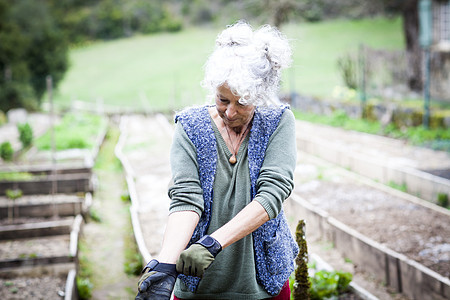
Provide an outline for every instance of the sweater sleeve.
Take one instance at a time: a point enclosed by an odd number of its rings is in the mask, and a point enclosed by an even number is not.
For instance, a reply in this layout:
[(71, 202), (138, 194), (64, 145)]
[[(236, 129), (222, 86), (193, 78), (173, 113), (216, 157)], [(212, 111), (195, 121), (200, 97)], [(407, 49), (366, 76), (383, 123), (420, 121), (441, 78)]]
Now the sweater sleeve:
[(275, 218), (281, 210), (283, 202), (290, 194), (293, 189), (294, 185), (293, 177), (296, 164), (297, 153), (296, 149), (295, 128), (295, 119), (293, 114), (288, 108), (284, 113), (277, 128), (271, 136), (266, 151), (265, 156), (256, 185), (257, 185), (257, 193), (254, 200), (258, 201), (265, 209), (271, 219)]
[(204, 206), (203, 194), (198, 173), (198, 168), (196, 148), (190, 140), (180, 123), (176, 123), (172, 146), (170, 152), (170, 159), (172, 175), (172, 183), (168, 191), (171, 202), (169, 209), (169, 213), (180, 211), (195, 211), (200, 217), (202, 213)]

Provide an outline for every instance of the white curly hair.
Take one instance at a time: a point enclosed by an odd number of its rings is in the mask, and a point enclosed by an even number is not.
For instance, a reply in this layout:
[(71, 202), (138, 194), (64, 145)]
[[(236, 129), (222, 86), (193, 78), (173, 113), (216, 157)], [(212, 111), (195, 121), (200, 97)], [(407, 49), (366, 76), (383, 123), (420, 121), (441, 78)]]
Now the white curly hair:
[(205, 64), (205, 76), (201, 85), (211, 92), (210, 96), (216, 97), (217, 88), (226, 84), (234, 94), (241, 97), (239, 102), (245, 105), (266, 106), (280, 102), (277, 95), (280, 83), (282, 69), (290, 67), (292, 51), (287, 38), (277, 29), (269, 25), (265, 25), (254, 31), (246, 21), (240, 21), (235, 24), (229, 26), (219, 34), (216, 40), (216, 48)]

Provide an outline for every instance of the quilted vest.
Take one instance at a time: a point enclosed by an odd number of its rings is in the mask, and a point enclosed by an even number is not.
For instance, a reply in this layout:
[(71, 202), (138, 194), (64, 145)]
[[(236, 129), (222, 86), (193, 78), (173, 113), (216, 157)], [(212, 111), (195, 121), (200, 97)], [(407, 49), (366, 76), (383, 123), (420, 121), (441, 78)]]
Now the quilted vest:
[[(294, 269), (294, 260), (298, 252), (298, 247), (290, 232), (283, 210), (281, 210), (277, 217), (265, 223), (253, 232), (253, 239), (255, 255), (256, 275), (258, 281), (270, 295), (275, 296), (280, 292), (282, 287)], [(207, 106), (189, 108), (177, 114), (174, 122), (180, 122), (189, 138), (196, 147), (199, 176), (204, 198), (204, 210), (194, 231), (188, 246), (204, 236), (208, 228), (211, 217), (211, 209), (213, 198), (213, 185), (215, 176), (217, 159), (216, 139)], [(260, 170), (263, 163), (268, 142), (270, 137), (277, 127), (283, 113), (288, 106), (282, 105), (275, 108), (256, 108), (250, 133), (248, 148), (249, 167), (251, 183), (251, 199), (257, 195), (256, 184)], [(180, 277), (192, 292), (195, 292), (201, 278), (181, 274)]]

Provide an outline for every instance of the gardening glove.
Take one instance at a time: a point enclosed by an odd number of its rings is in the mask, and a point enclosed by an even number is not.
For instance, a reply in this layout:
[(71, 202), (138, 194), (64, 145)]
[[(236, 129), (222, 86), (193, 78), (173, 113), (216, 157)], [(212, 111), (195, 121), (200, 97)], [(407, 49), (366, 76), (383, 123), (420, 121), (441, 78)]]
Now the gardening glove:
[(153, 259), (146, 266), (143, 270), (142, 273), (146, 272), (148, 268), (148, 271), (140, 279), (138, 283), (138, 293), (135, 300), (169, 300), (171, 296), (175, 283), (178, 273), (176, 272), (176, 268), (175, 264), (159, 263), (157, 260)]
[(222, 247), (218, 241), (210, 236), (206, 235), (182, 252), (176, 264), (176, 268), (177, 272), (182, 273), (189, 276), (202, 277), (205, 271), (212, 263), (217, 255), (222, 249)]

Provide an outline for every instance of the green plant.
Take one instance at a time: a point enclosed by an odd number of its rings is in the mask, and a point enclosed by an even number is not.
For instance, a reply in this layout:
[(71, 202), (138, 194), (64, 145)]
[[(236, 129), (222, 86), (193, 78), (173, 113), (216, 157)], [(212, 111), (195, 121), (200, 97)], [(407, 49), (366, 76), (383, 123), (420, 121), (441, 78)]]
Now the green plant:
[(358, 65), (357, 59), (354, 54), (350, 53), (347, 53), (337, 59), (337, 65), (341, 75), (343, 81), (348, 88), (353, 89), (357, 89), (358, 85), (357, 69)]
[(0, 145), (0, 157), (5, 161), (12, 161), (14, 153), (14, 151), (10, 142), (8, 141), (4, 142)]
[(335, 110), (330, 116), (321, 115), (293, 110), (295, 117), (298, 119), (316, 123), (339, 127), (349, 130), (354, 130), (371, 134), (375, 134), (406, 140), (414, 145), (422, 146), (426, 146), (436, 150), (440, 150), (450, 152), (450, 131), (443, 128), (424, 128), (423, 126), (409, 127), (405, 127), (399, 128), (396, 124), (391, 123), (383, 127), (380, 122), (365, 119), (353, 118), (348, 117), (344, 110)]
[(392, 181), (391, 180), (388, 184), (388, 186), (389, 186), (395, 189), (399, 190), (403, 192), (407, 192), (407, 185), (405, 183), (399, 184), (396, 183)]
[(101, 223), (102, 221), (102, 219), (99, 213), (95, 208), (91, 207), (89, 210), (89, 215), (90, 219), (94, 221), (94, 222)]
[[(56, 150), (62, 150), (78, 148), (89, 148), (93, 147), (100, 130), (104, 128), (105, 124), (105, 120), (100, 116), (89, 114), (66, 114), (58, 125), (54, 126), (54, 137)], [(39, 150), (51, 150), (51, 136), (50, 132), (48, 132), (36, 140), (36, 145)]]
[(7, 118), (5, 113), (1, 110), (0, 111), (0, 126), (6, 123), (7, 123)]
[(9, 181), (16, 181), (29, 180), (33, 178), (33, 176), (31, 173), (25, 172), (0, 172), (0, 180)]
[(4, 285), (10, 287), (8, 286), (12, 286), (15, 284), (11, 281), (6, 281), (5, 280)]
[(305, 221), (301, 219), (298, 223), (296, 230), (296, 241), (299, 247), (299, 253), (297, 256), (295, 261), (297, 265), (295, 272), (295, 280), (293, 294), (293, 298), (297, 300), (307, 300), (311, 297), (309, 295), (310, 283), (308, 273), (308, 253), (306, 240), (305, 233)]
[(121, 200), (124, 202), (129, 202), (131, 200), (130, 193), (129, 195), (128, 191), (125, 191), (121, 196)]
[(128, 229), (126, 234), (124, 236), (124, 255), (125, 259), (124, 264), (124, 270), (126, 274), (130, 275), (134, 275), (136, 276), (140, 274), (143, 268), (143, 259), (141, 255), (137, 246), (133, 232), (133, 229), (131, 225), (131, 218), (129, 218), (127, 224)]
[(81, 240), (79, 244), (79, 271), (76, 279), (78, 292), (80, 299), (90, 299), (92, 296), (93, 285), (91, 281), (91, 278), (93, 274), (92, 263), (90, 262), (86, 253), (90, 250), (84, 241), (85, 240)]
[(352, 274), (347, 272), (333, 271), (328, 271), (322, 270), (315, 273), (313, 277), (311, 277), (311, 285), (310, 294), (312, 300), (321, 299), (327, 299), (345, 293), (348, 289), (350, 283), (352, 279)]
[(141, 272), (143, 268), (142, 259), (140, 254), (138, 253), (127, 254), (129, 252), (126, 252), (126, 261), (124, 263), (124, 270), (126, 274), (138, 276)]
[(443, 207), (448, 207), (449, 205), (449, 199), (448, 194), (444, 193), (439, 193), (437, 197), (437, 201), (438, 205), (442, 206)]
[(21, 197), (22, 197), (23, 193), (22, 190), (18, 189), (6, 189), (5, 193), (7, 198), (12, 199), (10, 200), (15, 200)]
[(28, 147), (32, 144), (33, 140), (33, 132), (32, 128), (29, 123), (25, 123), (23, 124), (17, 124), (17, 128), (19, 132), (19, 140), (21, 141), (23, 149)]
[(76, 281), (77, 283), (78, 294), (80, 299), (91, 299), (92, 295), (93, 285), (89, 279), (87, 278), (83, 278), (77, 277)]

